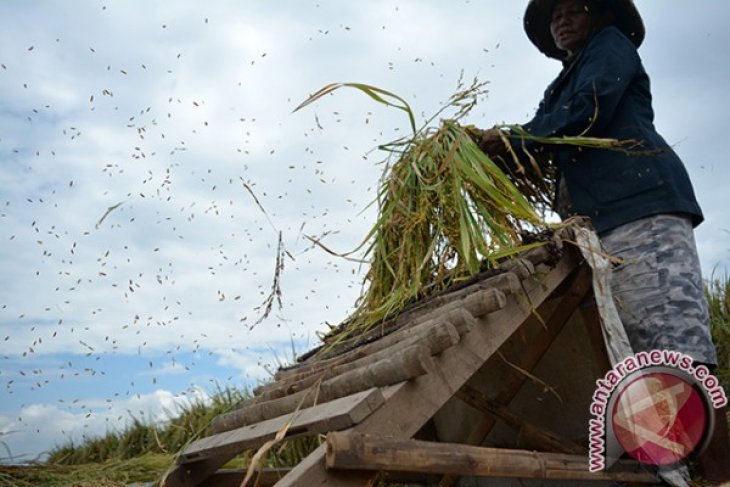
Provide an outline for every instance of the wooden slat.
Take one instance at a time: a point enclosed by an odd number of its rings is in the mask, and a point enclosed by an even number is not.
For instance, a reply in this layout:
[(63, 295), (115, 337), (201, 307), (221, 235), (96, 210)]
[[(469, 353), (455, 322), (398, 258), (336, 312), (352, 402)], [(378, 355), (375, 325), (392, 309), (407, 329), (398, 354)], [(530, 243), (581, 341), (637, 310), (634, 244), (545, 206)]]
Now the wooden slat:
[(609, 471), (593, 472), (588, 471), (588, 459), (584, 456), (553, 453), (533, 452), (522, 450), (492, 448), (404, 439), (359, 434), (354, 432), (334, 432), (327, 435), (326, 458), (327, 467), (333, 469), (410, 472), (433, 474), (447, 474), (472, 477), (507, 477), (560, 480), (606, 481), (654, 483), (658, 480), (655, 476), (647, 472), (645, 467), (636, 462), (624, 463)]
[[(247, 449), (256, 448), (272, 438), (292, 419), (292, 414), (284, 416), (198, 440), (190, 444), (178, 457), (178, 465), (167, 477), (163, 485), (170, 486), (192, 486), (200, 483), (236, 455)], [(378, 388), (302, 410), (295, 416), (286, 436), (290, 438), (323, 432), (340, 430), (358, 424), (384, 403), (384, 397)]]
[[(393, 387), (386, 391), (386, 403), (354, 429), (360, 432), (379, 435), (387, 435), (397, 438), (410, 438), (419, 430), (520, 326), (551, 293), (576, 269), (577, 263), (573, 254), (566, 253), (563, 259), (540, 280), (531, 278), (524, 281), (525, 294), (509, 294), (507, 304), (502, 310), (486, 315), (478, 320), (478, 325), (465, 335), (457, 346), (448, 349), (435, 359), (437, 363), (437, 370), (414, 380)], [(362, 486), (362, 477), (326, 471), (324, 462), (325, 448), (320, 446), (278, 483), (277, 487), (292, 487), (305, 485), (309, 487), (330, 486)]]
[(308, 434), (347, 428), (360, 422), (384, 402), (383, 394), (376, 388), (302, 410), (298, 413), (285, 415), (262, 422), (198, 440), (190, 444), (180, 455), (179, 463), (187, 463), (198, 460), (203, 456), (209, 456), (224, 448), (234, 448), (240, 451), (259, 446), (273, 437), (294, 417), (289, 429), (289, 436)]

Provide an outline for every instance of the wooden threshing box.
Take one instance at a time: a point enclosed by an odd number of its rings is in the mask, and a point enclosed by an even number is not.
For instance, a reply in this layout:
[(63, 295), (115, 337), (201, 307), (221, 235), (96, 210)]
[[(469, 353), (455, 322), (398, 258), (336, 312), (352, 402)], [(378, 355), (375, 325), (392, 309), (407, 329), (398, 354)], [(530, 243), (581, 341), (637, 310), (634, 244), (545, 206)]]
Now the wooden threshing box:
[(607, 485), (609, 481), (656, 483), (655, 476), (637, 464), (627, 463), (597, 474), (588, 472), (587, 449), (589, 406), (596, 380), (609, 369), (596, 311), (588, 305), (592, 297), (590, 269), (574, 248), (556, 237), (549, 244), (531, 250), (444, 293), (411, 306), (394, 319), (352, 343), (309, 354), (295, 366), (278, 372), (274, 381), (259, 388), (254, 399), (215, 419), (209, 436), (193, 442), (181, 452), (164, 485), (174, 487), (199, 485), (240, 486), (246, 472), (218, 470), (242, 451), (256, 449), (286, 431), (285, 438), (326, 433), (326, 441), (300, 463), (288, 469), (262, 472), (257, 485), (316, 487), (321, 486), (366, 486), (380, 472), (386, 472), (388, 481), (417, 485), (507, 486), (512, 485)]

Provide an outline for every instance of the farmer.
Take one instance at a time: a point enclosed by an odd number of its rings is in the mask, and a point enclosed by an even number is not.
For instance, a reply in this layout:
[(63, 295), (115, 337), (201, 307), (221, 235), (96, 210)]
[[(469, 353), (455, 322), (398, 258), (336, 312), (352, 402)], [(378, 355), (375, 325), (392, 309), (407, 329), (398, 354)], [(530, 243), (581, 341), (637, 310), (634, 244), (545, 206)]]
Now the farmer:
[[(513, 147), (524, 145), (542, 161), (551, 161), (557, 173), (558, 186), (554, 207), (563, 219), (575, 215), (589, 216), (608, 254), (618, 257), (623, 263), (614, 270), (612, 289), (619, 312), (634, 352), (662, 349), (681, 351), (691, 356), (697, 364), (716, 365), (716, 353), (710, 335), (708, 312), (692, 228), (704, 220), (687, 173), (680, 159), (654, 128), (649, 78), (636, 51), (646, 35), (641, 17), (631, 0), (530, 0), (523, 20), (527, 36), (542, 53), (563, 63), (563, 68), (556, 80), (549, 85), (533, 119), (522, 126), (526, 131), (536, 136), (576, 136), (581, 135), (637, 141), (641, 144), (629, 153), (614, 150), (577, 148), (565, 145), (538, 146), (512, 136)], [(730, 453), (725, 410), (717, 416), (712, 442), (700, 459), (704, 477), (710, 480), (730, 480)], [(479, 145), (491, 157), (505, 156), (506, 150), (497, 128), (484, 131)]]

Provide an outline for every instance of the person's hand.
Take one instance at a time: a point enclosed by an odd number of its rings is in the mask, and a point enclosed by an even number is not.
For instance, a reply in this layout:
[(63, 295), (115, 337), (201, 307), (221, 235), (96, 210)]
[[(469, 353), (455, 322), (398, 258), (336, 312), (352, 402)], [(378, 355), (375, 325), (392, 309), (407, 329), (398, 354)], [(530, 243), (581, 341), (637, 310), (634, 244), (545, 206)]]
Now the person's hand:
[(501, 131), (495, 127), (482, 132), (480, 140), (478, 142), (479, 148), (492, 158), (506, 155), (508, 150), (502, 138)]

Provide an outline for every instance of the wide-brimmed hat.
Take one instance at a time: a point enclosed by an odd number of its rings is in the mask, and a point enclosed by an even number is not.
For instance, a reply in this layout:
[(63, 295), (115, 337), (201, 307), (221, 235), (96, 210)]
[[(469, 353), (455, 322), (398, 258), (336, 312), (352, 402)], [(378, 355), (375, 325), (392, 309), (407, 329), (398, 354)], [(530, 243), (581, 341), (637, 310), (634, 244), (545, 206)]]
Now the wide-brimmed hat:
[[(566, 52), (559, 49), (554, 42), (550, 29), (550, 24), (554, 7), (558, 0), (530, 0), (524, 16), (524, 27), (528, 37), (539, 50), (549, 57), (562, 60), (567, 56)], [(613, 12), (615, 16), (614, 25), (618, 28), (639, 48), (646, 34), (642, 19), (632, 0), (590, 0), (607, 8)]]

